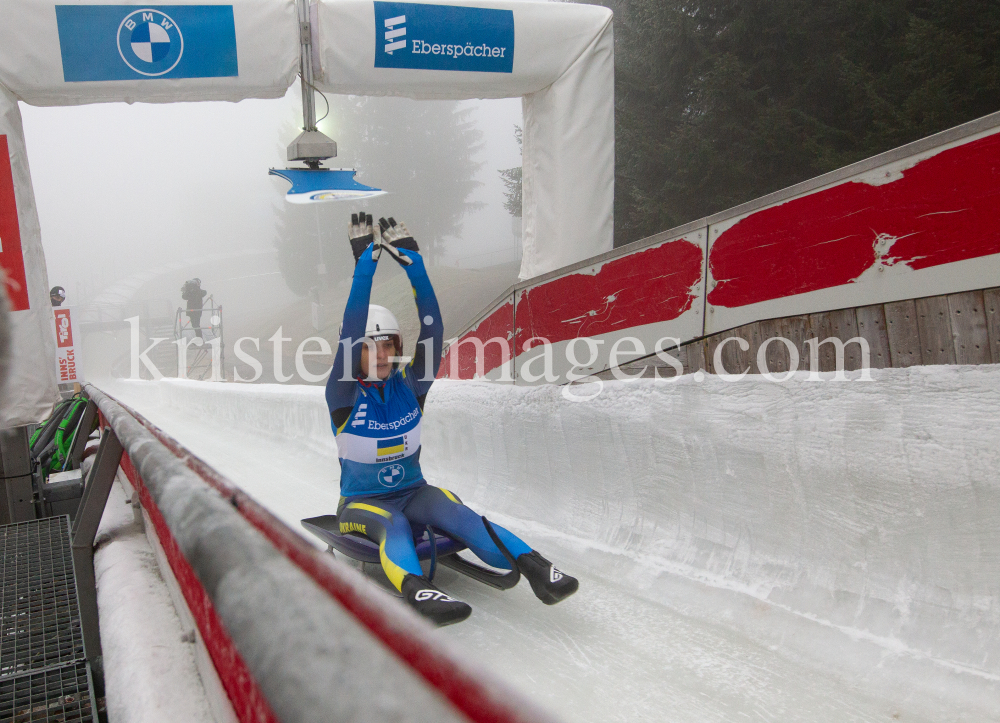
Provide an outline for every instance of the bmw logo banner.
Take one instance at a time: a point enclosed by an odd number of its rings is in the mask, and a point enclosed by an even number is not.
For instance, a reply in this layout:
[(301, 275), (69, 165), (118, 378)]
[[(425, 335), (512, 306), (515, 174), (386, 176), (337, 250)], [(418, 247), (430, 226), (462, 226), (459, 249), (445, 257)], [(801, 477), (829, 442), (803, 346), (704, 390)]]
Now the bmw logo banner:
[(514, 18), (512, 10), (396, 2), (384, 2), (376, 0), (374, 4), (376, 42), (374, 67), (505, 73), (512, 73), (514, 52)]
[(391, 464), (380, 469), (377, 476), (381, 484), (386, 487), (395, 487), (401, 482), (405, 475), (405, 471), (402, 465), (398, 464)]
[(56, 12), (64, 81), (68, 82), (174, 78), (238, 77), (237, 49), (233, 9), (231, 5), (124, 6), (120, 5), (56, 5)]

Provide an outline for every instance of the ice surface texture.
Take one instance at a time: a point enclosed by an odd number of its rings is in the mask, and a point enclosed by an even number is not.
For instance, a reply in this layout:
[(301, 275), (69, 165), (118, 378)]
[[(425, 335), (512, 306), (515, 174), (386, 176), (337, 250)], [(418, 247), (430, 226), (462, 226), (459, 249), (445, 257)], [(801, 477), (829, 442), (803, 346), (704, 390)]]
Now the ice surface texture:
[[(482, 382), (437, 382), (427, 400), (422, 468), (431, 482), (447, 487), (527, 540), (581, 581), (581, 593), (562, 605), (544, 609), (520, 588), (503, 594), (453, 580), (454, 592), (474, 605), (473, 618), (446, 632), (544, 702), (578, 720), (656, 719), (663, 720), (730, 720), (745, 714), (794, 720), (879, 720), (900, 710), (914, 720), (989, 720), (1000, 707), (1000, 530), (993, 520), (1000, 500), (996, 430), (1000, 421), (1000, 367), (982, 366), (872, 370), (872, 382), (808, 382), (801, 376), (781, 385), (753, 376), (732, 385), (710, 375), (705, 381), (611, 383), (590, 403), (568, 403), (557, 388), (519, 388)], [(165, 381), (120, 384), (115, 391), (228, 474), (289, 523), (336, 508), (336, 453), (320, 388)]]
[(989, 366), (875, 370), (872, 382), (806, 382), (803, 377), (781, 385), (754, 376), (732, 385), (710, 375), (703, 381), (614, 383), (590, 403), (567, 403), (556, 388), (533, 389), (477, 383), (436, 384), (427, 407), (422, 459), (426, 472), (493, 510), (559, 530), (598, 550), (612, 551), (619, 559), (615, 575), (653, 575), (668, 570), (739, 590), (798, 613), (991, 674), (1000, 677), (1000, 479), (1000, 446), (995, 442), (1000, 423), (1000, 368)]

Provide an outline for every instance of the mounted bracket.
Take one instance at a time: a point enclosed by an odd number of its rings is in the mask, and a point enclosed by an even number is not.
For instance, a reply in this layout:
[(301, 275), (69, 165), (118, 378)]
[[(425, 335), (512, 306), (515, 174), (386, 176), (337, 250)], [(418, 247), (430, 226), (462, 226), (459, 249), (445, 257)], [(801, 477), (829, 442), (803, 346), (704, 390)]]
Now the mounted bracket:
[(298, 7), (300, 34), (300, 78), (303, 109), (303, 132), (287, 147), (287, 161), (303, 161), (311, 169), (319, 169), (321, 161), (337, 156), (337, 144), (316, 128), (314, 71), (313, 64), (312, 29), (309, 11), (308, 0), (298, 0)]

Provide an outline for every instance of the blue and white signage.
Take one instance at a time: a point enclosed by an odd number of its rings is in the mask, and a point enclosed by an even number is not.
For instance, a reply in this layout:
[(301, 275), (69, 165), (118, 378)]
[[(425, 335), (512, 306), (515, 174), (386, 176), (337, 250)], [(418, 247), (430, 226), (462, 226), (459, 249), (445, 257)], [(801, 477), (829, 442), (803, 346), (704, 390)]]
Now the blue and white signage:
[(101, 5), (56, 5), (56, 15), (65, 82), (168, 78), (238, 77), (238, 65), (233, 7), (229, 5), (141, 6)]
[(374, 6), (376, 29), (376, 49), (374, 67), (459, 71), (512, 73), (515, 41), (513, 11), (487, 8), (398, 2), (384, 2), (376, 0)]
[(354, 179), (357, 170), (351, 169), (270, 169), (268, 174), (283, 178), (291, 183), (292, 187), (287, 193), (286, 198), (289, 202), (300, 204), (319, 202), (347, 200), (357, 200), (385, 194), (383, 190), (361, 184)]

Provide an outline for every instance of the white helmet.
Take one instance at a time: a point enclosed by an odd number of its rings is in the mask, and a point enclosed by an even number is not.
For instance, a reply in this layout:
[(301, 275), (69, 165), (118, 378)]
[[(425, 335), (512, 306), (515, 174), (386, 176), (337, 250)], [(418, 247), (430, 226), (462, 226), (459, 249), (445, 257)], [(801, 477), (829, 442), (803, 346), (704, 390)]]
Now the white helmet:
[(377, 305), (370, 305), (369, 308), (365, 333), (366, 337), (371, 338), (376, 341), (386, 337), (395, 336), (401, 341), (401, 335), (399, 323), (391, 311), (384, 307)]

